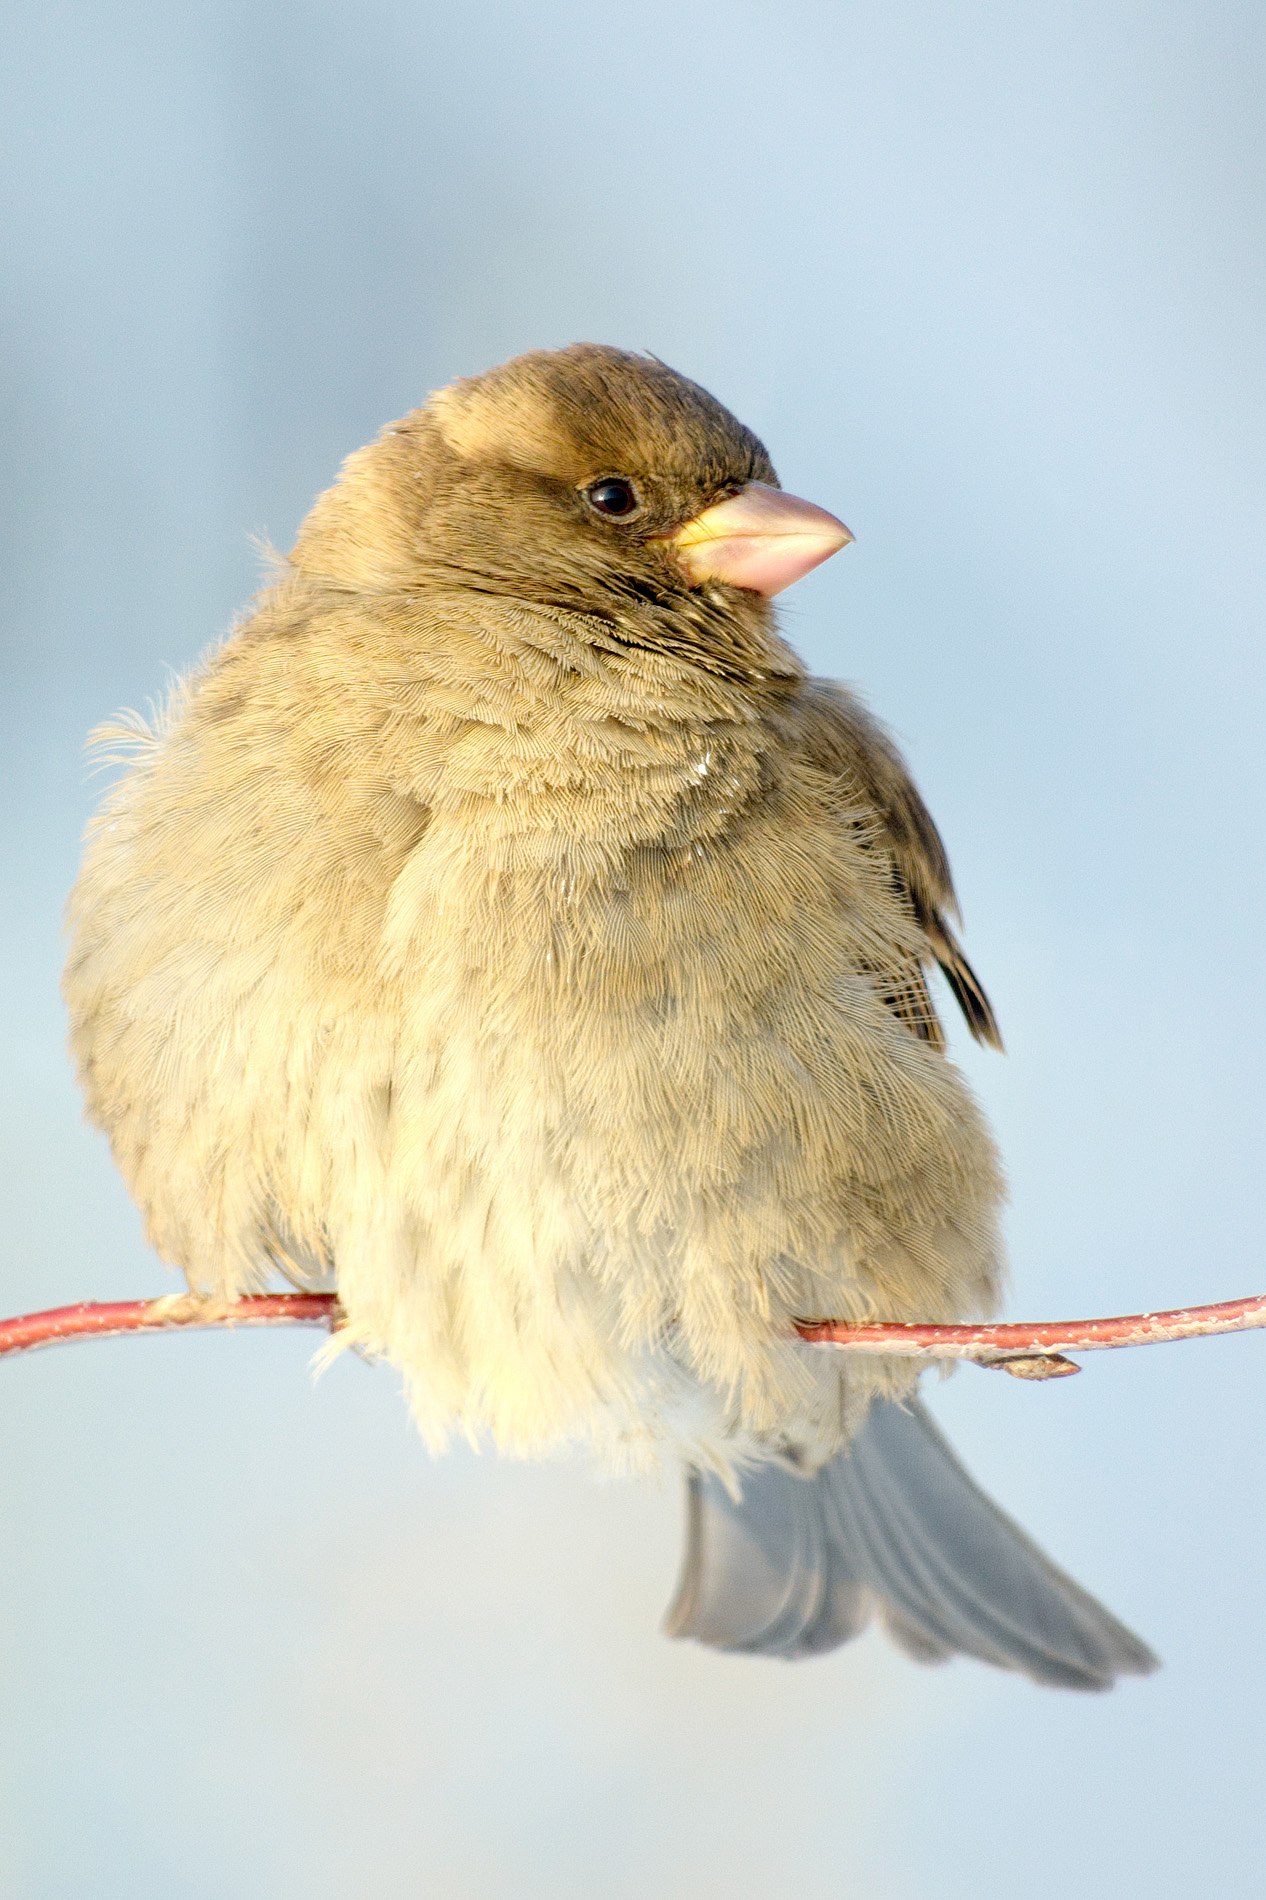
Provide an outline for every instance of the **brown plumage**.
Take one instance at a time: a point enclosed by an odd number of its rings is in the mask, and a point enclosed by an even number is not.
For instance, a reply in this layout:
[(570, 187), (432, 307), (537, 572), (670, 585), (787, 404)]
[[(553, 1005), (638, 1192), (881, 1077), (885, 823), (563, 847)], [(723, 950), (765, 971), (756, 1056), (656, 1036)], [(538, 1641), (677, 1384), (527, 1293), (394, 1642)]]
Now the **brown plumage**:
[[(204, 1294), (231, 1298), (285, 1274), (339, 1291), (353, 1342), (399, 1366), (420, 1426), (437, 1443), (456, 1427), (530, 1454), (583, 1440), (608, 1461), (632, 1466), (679, 1454), (699, 1475), (680, 1630), (717, 1643), (798, 1653), (850, 1633), (870, 1605), (916, 1650), (968, 1649), (1049, 1679), (1102, 1683), (1147, 1653), (1092, 1603), (1086, 1635), (1067, 1635), (1071, 1586), (1010, 1526), (982, 1579), (978, 1543), (956, 1554), (972, 1601), (1022, 1600), (1010, 1651), (967, 1618), (943, 1630), (949, 1535), (911, 1601), (889, 1559), (837, 1552), (844, 1489), (880, 1464), (849, 1452), (915, 1384), (910, 1362), (848, 1359), (797, 1344), (791, 1322), (812, 1315), (965, 1320), (992, 1312), (1000, 1290), (999, 1165), (981, 1114), (944, 1050), (924, 971), (940, 964), (975, 1036), (997, 1043), (993, 1012), (952, 934), (955, 898), (941, 840), (893, 745), (850, 693), (806, 676), (778, 634), (768, 596), (848, 538), (834, 519), (780, 494), (764, 447), (711, 397), (655, 360), (580, 345), (527, 357), (441, 393), (349, 459), (248, 618), (182, 687), (155, 728), (128, 731), (135, 753), (93, 827), (72, 905), (66, 991), (81, 1079), (160, 1250)], [(749, 1601), (764, 1562), (779, 1609)], [(781, 1510), (780, 1554), (751, 1555)], [(826, 1614), (847, 1569), (850, 1609)], [(750, 1510), (733, 1499), (751, 1469)]]

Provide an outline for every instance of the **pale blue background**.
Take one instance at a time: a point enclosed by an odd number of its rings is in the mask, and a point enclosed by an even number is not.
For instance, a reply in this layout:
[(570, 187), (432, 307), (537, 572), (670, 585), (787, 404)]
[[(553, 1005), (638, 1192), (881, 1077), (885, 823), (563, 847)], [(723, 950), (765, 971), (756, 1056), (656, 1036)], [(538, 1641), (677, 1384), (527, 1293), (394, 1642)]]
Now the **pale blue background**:
[[(1225, 0), (1060, 0), (1055, 4), (453, 4), (70, 4), (11, 9), (5, 27), (0, 533), (4, 538), (3, 1310), (165, 1289), (100, 1139), (81, 1126), (56, 991), (60, 909), (93, 793), (79, 747), (94, 720), (154, 694), (228, 623), (255, 583), (254, 533), (284, 543), (343, 455), (439, 383), (525, 347), (587, 337), (652, 349), (713, 389), (766, 437), (785, 482), (844, 514), (858, 543), (789, 598), (787, 624), (816, 667), (857, 681), (902, 736), (953, 849), (975, 958), (1002, 1013), (1008, 1060), (965, 1052), (1012, 1166), (1015, 1315), (1122, 1310), (1261, 1290), (1266, 940), (1263, 590), (1265, 12)], [(923, 1672), (874, 1639), (798, 1668), (713, 1657), (655, 1634), (677, 1563), (678, 1496), (462, 1454), (432, 1465), (408, 1428), (392, 1373), (344, 1362), (313, 1390), (307, 1333), (83, 1344), (0, 1369), (0, 1891), (6, 1900), (398, 1900), (889, 1897), (1258, 1895), (1263, 1837), (1263, 1339), (1258, 1335), (1095, 1360), (1078, 1382), (1037, 1389), (967, 1370), (935, 1399), (965, 1457), (1006, 1503), (1163, 1652), (1165, 1673), (1098, 1701), (1046, 1693), (966, 1663)]]

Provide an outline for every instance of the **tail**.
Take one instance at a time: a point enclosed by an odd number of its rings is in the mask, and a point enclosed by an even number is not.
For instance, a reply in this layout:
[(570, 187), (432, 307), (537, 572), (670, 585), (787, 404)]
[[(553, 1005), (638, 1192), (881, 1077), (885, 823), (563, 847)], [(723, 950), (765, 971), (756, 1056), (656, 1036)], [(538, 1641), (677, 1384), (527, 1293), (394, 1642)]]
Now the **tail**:
[(1158, 1665), (1147, 1646), (1061, 1570), (974, 1484), (919, 1403), (878, 1401), (852, 1446), (810, 1478), (770, 1464), (745, 1474), (740, 1503), (715, 1478), (692, 1471), (688, 1479), (688, 1542), (682, 1579), (667, 1619), (667, 1633), (725, 1649), (793, 1658), (819, 1653), (847, 1642), (877, 1613), (896, 1642), (917, 1659), (933, 1663), (960, 1652), (1027, 1675), (1039, 1683), (1088, 1690), (1106, 1689), (1120, 1674), (1146, 1674)]

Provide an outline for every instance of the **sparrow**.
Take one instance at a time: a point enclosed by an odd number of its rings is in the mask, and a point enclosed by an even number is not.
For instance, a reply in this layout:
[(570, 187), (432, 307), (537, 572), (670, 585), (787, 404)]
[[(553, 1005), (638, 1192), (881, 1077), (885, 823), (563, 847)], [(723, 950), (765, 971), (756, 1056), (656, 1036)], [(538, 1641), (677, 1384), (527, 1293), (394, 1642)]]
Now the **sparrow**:
[(397, 1367), (422, 1434), (437, 1448), (456, 1432), (527, 1457), (578, 1447), (620, 1471), (680, 1462), (687, 1472), (687, 1556), (668, 1630), (719, 1648), (794, 1658), (835, 1648), (876, 1615), (903, 1648), (925, 1661), (963, 1652), (1044, 1682), (1094, 1690), (1155, 1663), (1147, 1647), (1048, 1559), (967, 1477), (916, 1395), (917, 1365), (811, 1347), (794, 1330), (803, 1319), (969, 1321), (995, 1312), (1002, 1284), (1000, 1161), (983, 1115), (947, 1050), (927, 979), (937, 966), (977, 1040), (1000, 1045), (993, 1011), (957, 940), (955, 891), (940, 836), (892, 740), (850, 690), (809, 676), (778, 630), (773, 597), (853, 538), (836, 516), (783, 492), (763, 444), (706, 391), (653, 357), (588, 344), (526, 355), (441, 391), (348, 458), (245, 618), (148, 723), (129, 716), (109, 734), (126, 767), (91, 825), (71, 903), (64, 994), (89, 1115), (106, 1133), (156, 1249), (203, 1299), (227, 1302), (276, 1282), (335, 1292), (346, 1318), (337, 1340)]

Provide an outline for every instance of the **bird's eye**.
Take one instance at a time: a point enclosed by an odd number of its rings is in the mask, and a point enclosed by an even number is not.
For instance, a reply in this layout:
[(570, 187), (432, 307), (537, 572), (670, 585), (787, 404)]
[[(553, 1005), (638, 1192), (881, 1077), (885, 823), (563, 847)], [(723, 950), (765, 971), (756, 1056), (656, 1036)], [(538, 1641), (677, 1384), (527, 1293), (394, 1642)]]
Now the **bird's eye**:
[(583, 492), (592, 510), (606, 518), (616, 520), (628, 520), (639, 512), (641, 505), (637, 491), (631, 482), (623, 478), (608, 477), (593, 483)]

